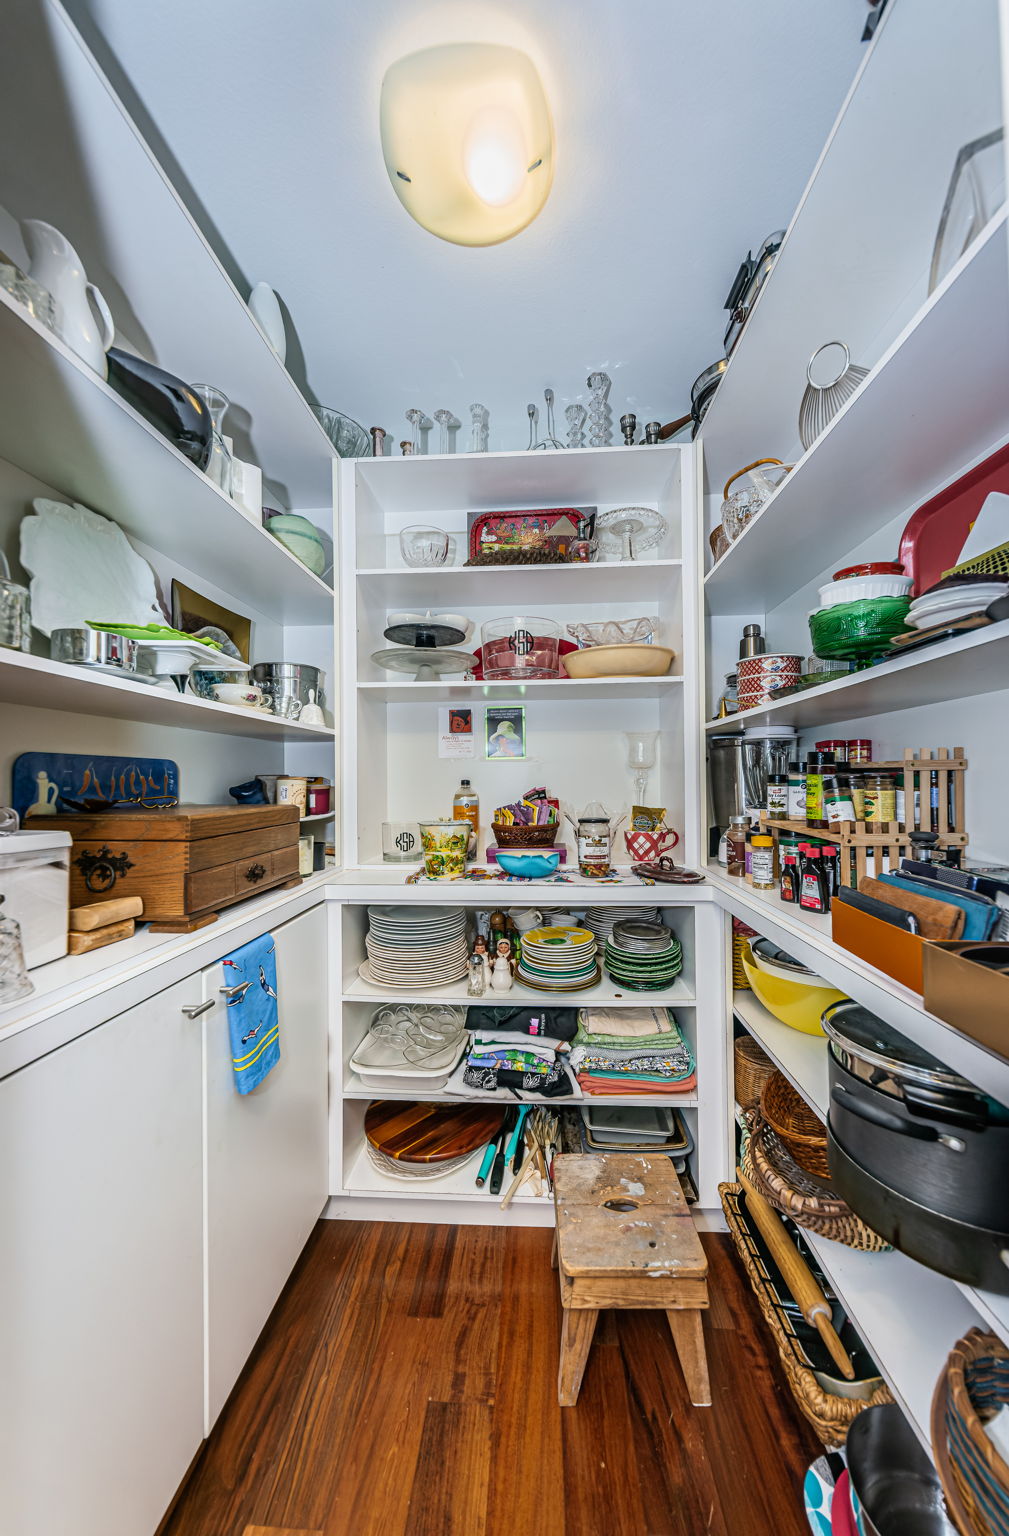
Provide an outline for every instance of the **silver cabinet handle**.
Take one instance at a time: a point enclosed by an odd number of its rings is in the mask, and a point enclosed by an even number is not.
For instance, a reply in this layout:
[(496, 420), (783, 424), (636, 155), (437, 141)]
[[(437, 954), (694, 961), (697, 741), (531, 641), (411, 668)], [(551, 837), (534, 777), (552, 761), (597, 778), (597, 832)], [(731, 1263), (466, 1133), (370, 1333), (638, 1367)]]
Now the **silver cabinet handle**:
[(181, 1011), (186, 1018), (191, 1019), (197, 1018), (211, 1009), (215, 1006), (215, 999), (198, 1004), (182, 1007)]

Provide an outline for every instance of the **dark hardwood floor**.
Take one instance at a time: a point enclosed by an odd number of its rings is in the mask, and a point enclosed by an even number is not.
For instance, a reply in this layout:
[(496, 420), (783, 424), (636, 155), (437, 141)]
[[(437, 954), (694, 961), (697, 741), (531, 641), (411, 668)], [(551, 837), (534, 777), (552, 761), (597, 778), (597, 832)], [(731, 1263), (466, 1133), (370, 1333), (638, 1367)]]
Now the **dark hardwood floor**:
[(662, 1312), (608, 1313), (601, 1318), (577, 1408), (559, 1408), (556, 1395), (560, 1311), (548, 1230), (320, 1222), (164, 1530), (170, 1536), (808, 1536), (801, 1495), (802, 1474), (820, 1447), (793, 1404), (728, 1237), (706, 1237), (712, 1304), (705, 1326), (713, 1399), (710, 1410), (690, 1406)]

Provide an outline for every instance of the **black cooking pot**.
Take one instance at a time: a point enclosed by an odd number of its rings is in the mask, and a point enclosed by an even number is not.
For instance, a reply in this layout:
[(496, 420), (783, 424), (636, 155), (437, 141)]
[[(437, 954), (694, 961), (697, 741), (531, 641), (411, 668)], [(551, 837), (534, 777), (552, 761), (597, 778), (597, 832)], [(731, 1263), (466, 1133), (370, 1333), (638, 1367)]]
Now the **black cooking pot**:
[(822, 1021), (829, 1038), (830, 1101), (828, 1154), (835, 1188), (875, 1231), (921, 1263), (959, 1280), (1009, 1294), (1009, 1216), (1009, 1111), (852, 1000), (844, 1000), (826, 1009)]

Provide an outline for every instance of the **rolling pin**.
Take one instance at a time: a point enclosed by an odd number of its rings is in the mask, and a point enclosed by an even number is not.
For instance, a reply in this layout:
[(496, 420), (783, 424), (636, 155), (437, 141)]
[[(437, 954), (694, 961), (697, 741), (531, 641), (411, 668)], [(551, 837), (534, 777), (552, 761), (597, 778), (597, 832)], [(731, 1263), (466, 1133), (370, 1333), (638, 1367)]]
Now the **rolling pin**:
[(132, 918), (141, 917), (143, 910), (143, 900), (137, 896), (127, 896), (79, 906), (69, 909), (69, 931), (74, 932), (90, 932)]
[(752, 1215), (789, 1290), (807, 1322), (816, 1328), (837, 1366), (847, 1380), (855, 1379), (855, 1370), (833, 1325), (831, 1309), (813, 1275), (786, 1232), (778, 1215), (742, 1171), (738, 1169), (738, 1178), (746, 1193), (748, 1210)]

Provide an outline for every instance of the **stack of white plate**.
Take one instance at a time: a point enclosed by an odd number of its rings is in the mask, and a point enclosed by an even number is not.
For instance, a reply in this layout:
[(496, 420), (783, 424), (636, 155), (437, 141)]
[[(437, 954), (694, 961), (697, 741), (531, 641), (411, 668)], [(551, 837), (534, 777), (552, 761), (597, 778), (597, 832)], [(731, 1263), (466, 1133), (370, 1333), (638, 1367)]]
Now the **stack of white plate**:
[(924, 629), (953, 623), (962, 618), (981, 610), (1009, 591), (1009, 580), (993, 577), (989, 580), (945, 584), (921, 595), (912, 602), (907, 617), (908, 624), (915, 629)]
[(623, 920), (637, 920), (655, 923), (658, 919), (656, 906), (629, 906), (604, 906), (590, 907), (585, 914), (584, 923), (595, 935), (601, 945), (611, 936), (614, 923)]
[(546, 992), (564, 992), (579, 991), (594, 985), (600, 977), (597, 955), (597, 942), (593, 934), (585, 928), (570, 926), (544, 926), (522, 934), (521, 953), (517, 974), (519, 980), (533, 989)]
[(372, 906), (368, 908), (369, 930), (365, 940), (369, 959), (358, 969), (361, 977), (372, 984), (421, 991), (461, 980), (467, 974), (469, 949), (466, 934), (466, 913), (463, 907)]

